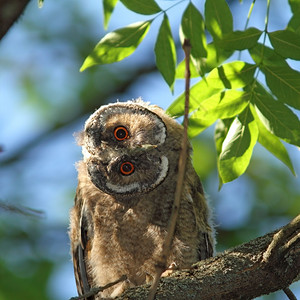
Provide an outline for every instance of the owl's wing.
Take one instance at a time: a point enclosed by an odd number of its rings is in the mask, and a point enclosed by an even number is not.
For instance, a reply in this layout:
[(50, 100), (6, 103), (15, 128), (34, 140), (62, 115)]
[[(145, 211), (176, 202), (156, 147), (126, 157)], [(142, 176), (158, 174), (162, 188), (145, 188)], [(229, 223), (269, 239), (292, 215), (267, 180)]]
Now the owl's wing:
[(192, 197), (194, 205), (194, 212), (196, 220), (196, 223), (198, 231), (199, 244), (198, 248), (199, 256), (199, 260), (203, 260), (207, 258), (212, 257), (214, 253), (214, 243), (213, 230), (209, 221), (209, 209), (206, 202), (202, 185), (199, 178), (198, 179), (198, 175)]
[[(91, 237), (91, 230), (89, 230), (90, 226), (91, 219), (86, 210), (83, 199), (80, 198), (80, 193), (76, 193), (75, 204), (79, 206), (77, 207), (81, 207), (80, 214), (79, 222), (78, 226), (80, 226), (80, 242), (77, 246), (73, 251), (73, 260), (74, 270), (76, 281), (77, 290), (79, 295), (83, 295), (90, 291), (90, 287), (88, 274), (87, 270), (86, 261), (90, 248), (92, 235)], [(94, 296), (85, 298), (85, 300), (91, 300), (95, 299)]]

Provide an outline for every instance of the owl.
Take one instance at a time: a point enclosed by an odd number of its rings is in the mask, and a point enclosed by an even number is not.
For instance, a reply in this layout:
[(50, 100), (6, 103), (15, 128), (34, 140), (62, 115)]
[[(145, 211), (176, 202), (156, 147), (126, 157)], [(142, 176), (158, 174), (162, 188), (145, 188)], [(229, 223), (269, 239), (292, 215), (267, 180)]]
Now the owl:
[[(178, 161), (182, 145), (183, 127), (160, 108), (138, 99), (134, 101), (120, 102), (102, 106), (89, 117), (78, 139), (82, 148), (83, 160), (77, 164), (78, 174), (78, 184), (74, 206), (70, 215), (70, 228), (71, 252), (73, 260), (76, 282), (79, 295), (84, 295), (92, 289), (118, 280), (121, 276), (126, 275), (128, 279), (105, 290), (96, 296), (85, 298), (90, 299), (113, 298), (119, 295), (127, 288), (152, 281), (156, 271), (155, 267), (160, 257), (173, 204), (178, 172)], [(192, 165), (191, 158), (188, 157), (182, 197), (171, 250), (167, 263), (178, 269), (188, 268), (194, 263), (212, 256), (214, 251), (214, 236), (208, 206), (204, 196), (202, 185)]]

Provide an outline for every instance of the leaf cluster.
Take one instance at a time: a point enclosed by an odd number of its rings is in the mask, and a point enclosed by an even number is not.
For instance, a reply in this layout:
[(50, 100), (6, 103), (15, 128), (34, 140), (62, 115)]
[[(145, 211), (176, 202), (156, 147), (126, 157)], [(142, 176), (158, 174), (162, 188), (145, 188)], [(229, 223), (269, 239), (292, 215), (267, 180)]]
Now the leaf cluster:
[[(285, 30), (268, 32), (270, 0), (266, 1), (267, 10), (266, 21), (264, 30), (247, 26), (255, 1), (252, 2), (244, 31), (234, 30), (232, 13), (226, 0), (206, 0), (203, 13), (189, 0), (183, 12), (179, 32), (180, 40), (189, 39), (191, 46), (191, 76), (200, 79), (190, 89), (190, 112), (189, 136), (194, 137), (215, 123), (215, 143), (218, 156), (218, 164), (220, 184), (234, 180), (245, 172), (250, 162), (254, 146), (258, 142), (279, 159), (295, 174), (293, 166), (283, 141), (300, 147), (300, 122), (295, 112), (300, 109), (300, 72), (290, 67), (287, 59), (300, 60), (300, 0), (287, 0), (292, 12), (292, 16)], [(163, 14), (163, 16), (154, 47), (157, 67), (172, 91), (175, 80), (184, 78), (185, 67), (183, 62), (177, 63), (176, 49), (170, 26), (167, 10), (163, 10), (155, 0), (119, 0), (130, 10), (139, 14), (155, 16), (147, 21), (135, 23), (109, 33), (103, 37), (83, 63), (82, 70), (95, 65), (117, 62), (132, 54), (148, 33), (153, 21)], [(168, 113), (177, 117), (182, 116), (184, 111), (184, 92), (168, 107)], [(107, 26), (117, 0), (103, 0), (104, 14), (104, 25)], [(251, 58), (250, 63), (240, 59), (226, 63), (237, 51), (249, 53)], [(174, 1), (169, 9), (173, 8), (182, 1)], [(257, 78), (265, 78), (266, 85), (262, 84)], [(270, 41), (271, 47), (266, 46), (266, 39)], [(208, 36), (212, 41), (208, 43)]]

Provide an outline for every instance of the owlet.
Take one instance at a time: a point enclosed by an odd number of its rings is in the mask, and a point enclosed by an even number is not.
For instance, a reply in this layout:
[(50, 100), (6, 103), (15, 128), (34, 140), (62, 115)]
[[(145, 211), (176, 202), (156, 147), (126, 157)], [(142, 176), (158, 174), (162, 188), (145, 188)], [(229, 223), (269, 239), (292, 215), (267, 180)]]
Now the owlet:
[[(183, 132), (182, 126), (164, 112), (161, 108), (139, 100), (104, 105), (91, 115), (85, 124), (84, 130), (79, 137), (79, 143), (82, 147), (83, 160), (78, 163), (78, 184), (74, 206), (71, 211), (70, 226), (71, 251), (73, 259), (78, 295), (86, 294), (91, 288), (102, 286), (117, 280), (124, 274), (128, 279), (108, 289), (94, 297), (85, 299), (96, 299), (102, 297), (114, 297), (121, 294), (128, 287), (139, 285), (152, 280), (156, 271), (155, 266), (160, 257), (174, 198)], [(168, 264), (180, 269), (189, 267), (196, 262), (212, 256), (214, 249), (214, 238), (207, 204), (205, 200), (202, 185), (188, 157), (185, 178), (175, 233), (172, 244), (172, 249), (168, 259)]]

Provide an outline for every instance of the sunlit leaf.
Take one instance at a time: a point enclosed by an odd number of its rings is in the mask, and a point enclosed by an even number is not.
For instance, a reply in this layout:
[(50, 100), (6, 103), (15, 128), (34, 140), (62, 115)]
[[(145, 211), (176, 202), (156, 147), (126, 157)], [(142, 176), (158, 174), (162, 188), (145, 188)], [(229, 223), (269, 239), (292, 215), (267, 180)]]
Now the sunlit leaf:
[(224, 183), (234, 180), (245, 172), (249, 164), (252, 155), (254, 144), (255, 146), (258, 136), (258, 129), (254, 119), (250, 111), (250, 108), (248, 108), (234, 120), (231, 125), (227, 135), (223, 143), (222, 147), (222, 151), (219, 157), (218, 165), (219, 171), (221, 178)]
[(155, 14), (161, 11), (161, 9), (154, 0), (120, 0), (128, 9), (134, 12), (145, 15), (150, 15)]
[(300, 146), (300, 122), (298, 118), (286, 105), (267, 96), (255, 93), (253, 94), (254, 100), (255, 108), (258, 115), (261, 121), (268, 130), (275, 135), (280, 138), (287, 142), (295, 145)]
[(300, 109), (300, 73), (294, 70), (287, 66), (277, 66), (265, 65), (261, 68), (266, 76), (266, 81), (268, 86), (272, 92), (276, 95), (279, 100), (297, 109)]
[(274, 66), (288, 66), (288, 65), (284, 58), (276, 53), (273, 49), (270, 48), (259, 43), (256, 46), (248, 50), (252, 58), (258, 66), (262, 63), (265, 65)]
[(223, 38), (217, 43), (218, 45), (219, 46), (227, 50), (241, 50), (248, 49), (254, 46), (258, 40), (262, 33), (262, 31), (261, 31), (256, 28), (248, 28), (247, 30), (243, 31), (236, 31), (225, 34)]
[(103, 37), (100, 41), (96, 46), (92, 52), (85, 60), (80, 70), (82, 71), (89, 67), (99, 64), (107, 64), (119, 61), (132, 54), (143, 39), (148, 31), (151, 23), (151, 21), (145, 21), (132, 24), (128, 26), (109, 33)]
[[(219, 119), (216, 124), (215, 129), (214, 135), (215, 145), (217, 153), (217, 156), (219, 156), (222, 150), (222, 145), (224, 141), (229, 130), (230, 126), (233, 121), (233, 118), (229, 119)], [(219, 174), (219, 188), (220, 190), (223, 184), (222, 178), (221, 178)]]
[[(202, 79), (202, 80), (197, 83), (191, 87), (190, 92), (190, 100), (189, 111), (191, 112), (198, 108), (201, 104), (202, 101), (219, 92), (223, 89), (221, 88), (217, 88), (210, 86), (207, 80)], [(182, 116), (184, 113), (184, 107), (185, 95), (183, 92), (169, 107), (167, 110), (168, 114), (173, 115), (171, 116), (177, 117)]]
[(181, 22), (180, 33), (181, 41), (183, 45), (184, 38), (189, 39), (191, 46), (191, 53), (192, 59), (199, 73), (201, 72), (201, 68), (202, 58), (207, 56), (206, 45), (205, 25), (203, 18), (201, 14), (194, 5), (190, 2), (183, 14)]
[(231, 51), (222, 49), (215, 45), (215, 43), (211, 43), (207, 45), (207, 58), (204, 60), (203, 65), (204, 65), (202, 69), (204, 69), (206, 74), (206, 72), (210, 72), (213, 68), (217, 67), (232, 55), (233, 52)]
[(119, 0), (103, 0), (103, 5), (104, 23), (104, 27), (106, 30), (112, 13), (118, 1)]
[(250, 94), (245, 92), (233, 90), (229, 90), (214, 95), (211, 97), (203, 101), (197, 111), (193, 113), (189, 120), (190, 124), (188, 130), (189, 136), (193, 137), (197, 135), (211, 125), (218, 119), (226, 119), (231, 118), (237, 115), (243, 111), (248, 104), (250, 100)]
[(44, 0), (38, 0), (38, 8), (42, 8), (44, 4)]
[(224, 141), (229, 130), (230, 126), (233, 121), (233, 118), (229, 118), (231, 119), (219, 119), (216, 124), (215, 129), (214, 136), (217, 154), (219, 155), (221, 153), (223, 141)]
[(297, 34), (289, 30), (280, 30), (268, 34), (272, 45), (277, 53), (286, 58), (292, 58), (290, 59), (300, 60), (300, 35)]
[(166, 81), (172, 90), (172, 88), (175, 79), (176, 59), (176, 51), (174, 41), (172, 35), (168, 18), (165, 13), (163, 21), (160, 27), (155, 46), (155, 50), (156, 62), (157, 67)]
[(233, 20), (231, 12), (226, 1), (224, 0), (205, 0), (205, 20), (206, 26), (208, 30), (214, 39), (220, 39), (227, 33), (231, 32), (233, 29)]
[[(190, 112), (191, 112), (200, 107), (202, 101), (221, 91), (226, 88), (233, 89), (241, 88), (252, 82), (256, 66), (240, 61), (236, 61), (234, 62), (228, 63), (221, 66), (212, 70), (205, 79), (193, 85), (190, 91)], [(183, 115), (184, 111), (184, 101), (185, 97), (184, 92), (171, 104), (167, 111), (170, 114), (177, 117)]]
[[(206, 58), (202, 58), (199, 60), (201, 65), (201, 69), (204, 73), (208, 73), (209, 72), (213, 69), (217, 67), (232, 55), (233, 51), (224, 50), (219, 48), (217, 53), (216, 47), (214, 43), (211, 43), (207, 45), (207, 56)], [(184, 59), (177, 67), (176, 74), (176, 78), (184, 78), (185, 66), (185, 64)], [(190, 64), (191, 78), (200, 76), (199, 73), (192, 63)]]
[(258, 142), (276, 157), (280, 160), (290, 169), (293, 174), (294, 175), (296, 174), (295, 173), (293, 165), (291, 161), (288, 153), (285, 147), (277, 136), (273, 135), (263, 124), (257, 114), (256, 111), (251, 109), (251, 111), (253, 114), (259, 131)]
[(243, 87), (252, 82), (253, 80), (254, 73), (256, 69), (256, 65), (249, 64), (241, 61), (235, 61), (223, 65), (219, 67), (212, 70), (209, 74), (206, 79), (210, 86), (217, 88), (223, 88), (234, 89)]

